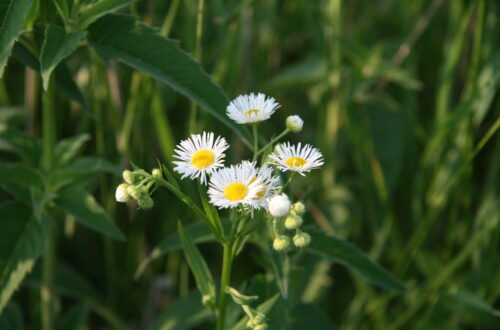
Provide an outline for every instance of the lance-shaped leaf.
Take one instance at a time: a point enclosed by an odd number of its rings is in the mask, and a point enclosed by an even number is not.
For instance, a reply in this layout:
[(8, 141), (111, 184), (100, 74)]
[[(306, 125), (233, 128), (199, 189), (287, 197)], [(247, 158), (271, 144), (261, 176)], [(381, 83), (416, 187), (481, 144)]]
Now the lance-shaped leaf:
[(180, 49), (176, 43), (158, 34), (156, 30), (137, 21), (135, 17), (127, 15), (120, 15), (110, 14), (101, 18), (89, 27), (89, 41), (100, 56), (106, 60), (116, 60), (124, 63), (138, 70), (142, 71), (163, 82), (186, 96), (198, 104), (227, 126), (236, 132), (250, 145), (248, 131), (228, 119), (224, 112), (229, 100), (220, 88), (211, 79), (201, 66), (186, 53)]
[(11, 52), (12, 48), (22, 31), (24, 23), (24, 18), (31, 4), (31, 0), (2, 0), (0, 3), (0, 77), (3, 76), (4, 69)]
[(91, 195), (81, 188), (71, 186), (63, 189), (58, 192), (58, 196), (55, 201), (57, 206), (64, 211), (74, 216), (77, 222), (94, 230), (104, 234), (116, 240), (125, 240), (125, 237), (115, 224), (111, 220), (107, 214)]
[(215, 303), (215, 283), (208, 267), (203, 257), (196, 246), (188, 235), (184, 231), (181, 223), (179, 221), (178, 226), (178, 231), (187, 261), (195, 278), (197, 286), (203, 296), (202, 299), (204, 303), (208, 306)]
[(50, 77), (53, 71), (60, 62), (70, 55), (71, 55), (78, 45), (84, 38), (86, 34), (86, 31), (66, 32), (64, 28), (63, 28), (50, 24), (45, 28), (45, 36), (40, 57), (40, 66), (44, 89), (47, 91)]
[(340, 263), (353, 270), (367, 280), (384, 288), (397, 291), (403, 291), (405, 288), (403, 284), (389, 272), (374, 262), (364, 253), (358, 248), (352, 244), (332, 236), (328, 236), (324, 233), (316, 229), (309, 228), (307, 231), (312, 237), (311, 243), (307, 250), (323, 257), (330, 261)]
[(27, 204), (31, 204), (32, 200), (30, 189), (36, 187), (42, 189), (43, 183), (42, 175), (36, 170), (21, 163), (14, 163), (10, 164), (0, 163), (0, 188), (6, 191)]
[(99, 18), (107, 14), (115, 11), (130, 4), (136, 0), (99, 0), (101, 1), (94, 2), (87, 6), (84, 6), (81, 11), (79, 17), (79, 26), (82, 30)]
[(30, 209), (20, 202), (7, 202), (0, 205), (0, 296), (0, 315), (3, 308), (9, 300), (13, 293), (19, 286), (26, 274), (30, 272), (36, 260), (42, 252), (45, 246), (52, 219), (45, 217), (39, 222), (35, 219)]

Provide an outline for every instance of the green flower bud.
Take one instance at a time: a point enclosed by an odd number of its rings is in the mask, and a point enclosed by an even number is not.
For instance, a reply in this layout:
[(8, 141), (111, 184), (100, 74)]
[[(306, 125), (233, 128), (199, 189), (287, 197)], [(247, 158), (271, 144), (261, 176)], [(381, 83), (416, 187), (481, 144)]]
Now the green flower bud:
[(153, 207), (154, 206), (154, 202), (152, 198), (149, 196), (147, 195), (142, 198), (138, 200), (138, 204), (139, 208), (144, 209), (149, 209)]
[(134, 173), (128, 170), (124, 170), (122, 174), (123, 178), (124, 179), (126, 183), (130, 184), (134, 184), (135, 182), (135, 177)]
[(302, 224), (303, 223), (303, 219), (299, 216), (294, 214), (289, 214), (285, 220), (284, 225), (287, 229), (291, 230), (299, 228)]
[(259, 329), (263, 330), (267, 329), (266, 318), (264, 314), (256, 312), (256, 313), (246, 324), (248, 328), (253, 329)]
[(297, 233), (293, 238), (294, 245), (299, 248), (301, 248), (305, 247), (309, 245), (311, 240), (311, 236), (308, 234), (304, 232), (297, 232)]
[(303, 126), (303, 121), (299, 116), (295, 115), (293, 116), (291, 116), (287, 117), (286, 122), (286, 126), (290, 131), (295, 132), (299, 132), (302, 130)]
[(305, 206), (302, 202), (298, 201), (292, 205), (292, 210), (295, 214), (299, 215), (303, 215), (305, 212)]
[(276, 237), (274, 241), (273, 242), (273, 248), (278, 251), (282, 251), (286, 250), (289, 246), (290, 244), (290, 240), (287, 236), (281, 235), (277, 237)]
[(138, 201), (142, 199), (146, 196), (148, 196), (148, 194), (147, 190), (143, 187), (138, 187), (131, 185), (130, 184), (127, 188), (127, 191), (130, 196), (136, 200), (138, 200)]
[(162, 173), (160, 169), (156, 168), (152, 170), (152, 176), (156, 178), (162, 178)]

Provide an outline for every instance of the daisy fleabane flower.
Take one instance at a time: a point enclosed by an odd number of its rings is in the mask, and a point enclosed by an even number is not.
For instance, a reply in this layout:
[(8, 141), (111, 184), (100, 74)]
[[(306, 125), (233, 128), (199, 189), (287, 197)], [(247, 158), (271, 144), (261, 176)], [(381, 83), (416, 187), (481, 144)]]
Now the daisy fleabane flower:
[(241, 165), (252, 167), (256, 169), (257, 175), (254, 180), (258, 179), (263, 183), (261, 189), (257, 194), (256, 198), (256, 202), (254, 205), (256, 209), (267, 208), (268, 203), (267, 200), (276, 194), (281, 190), (281, 180), (279, 176), (273, 175), (273, 168), (265, 164), (261, 167), (257, 169), (255, 162), (243, 161)]
[(228, 117), (240, 124), (254, 123), (269, 119), (270, 117), (280, 106), (273, 97), (268, 97), (261, 93), (256, 94), (250, 93), (251, 94), (241, 95), (231, 101), (226, 110)]
[(272, 161), (269, 163), (274, 165), (282, 171), (295, 171), (302, 175), (306, 172), (308, 172), (313, 169), (319, 168), (323, 163), (323, 156), (319, 150), (307, 144), (303, 148), (300, 142), (298, 145), (291, 145), (289, 142), (282, 144), (276, 146), (274, 153), (270, 154), (269, 157)]
[(201, 134), (192, 134), (190, 138), (184, 140), (179, 143), (174, 151), (175, 153), (173, 157), (179, 160), (172, 162), (177, 166), (173, 169), (182, 175), (182, 179), (188, 177), (191, 179), (200, 178), (201, 183), (204, 184), (207, 182), (206, 175), (211, 174), (216, 170), (223, 167), (224, 158), (225, 156), (224, 152), (229, 146), (225, 139), (219, 136), (216, 140), (213, 133), (204, 132)]
[(220, 169), (212, 174), (209, 185), (208, 193), (211, 203), (220, 209), (240, 206), (255, 208), (257, 204), (257, 197), (262, 188), (262, 182), (257, 176), (257, 171), (255, 168), (242, 163), (243, 164), (234, 165)]

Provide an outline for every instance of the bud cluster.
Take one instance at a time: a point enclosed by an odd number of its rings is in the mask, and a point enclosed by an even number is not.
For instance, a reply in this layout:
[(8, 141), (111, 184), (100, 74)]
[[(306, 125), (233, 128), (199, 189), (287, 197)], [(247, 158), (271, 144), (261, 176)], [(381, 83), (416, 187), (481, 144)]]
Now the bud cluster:
[[(268, 206), (269, 208), (269, 213), (274, 217), (273, 226), (275, 237), (273, 244), (273, 248), (278, 251), (284, 251), (290, 247), (292, 240), (294, 247), (301, 248), (308, 246), (311, 240), (311, 236), (307, 233), (303, 232), (300, 227), (303, 223), (302, 215), (305, 213), (305, 205), (300, 201), (291, 205), (289, 200), (285, 193), (274, 197), (270, 201)], [(294, 230), (295, 234), (291, 240), (284, 232), (286, 230)]]
[(131, 201), (132, 199), (136, 200), (140, 209), (149, 209), (153, 207), (154, 203), (153, 199), (151, 197), (151, 193), (150, 189), (156, 179), (163, 177), (160, 169), (153, 169), (151, 174), (143, 170), (133, 170), (135, 171), (126, 170), (121, 174), (125, 182), (120, 184), (117, 188), (115, 193), (115, 197), (118, 202), (123, 202), (125, 203)]

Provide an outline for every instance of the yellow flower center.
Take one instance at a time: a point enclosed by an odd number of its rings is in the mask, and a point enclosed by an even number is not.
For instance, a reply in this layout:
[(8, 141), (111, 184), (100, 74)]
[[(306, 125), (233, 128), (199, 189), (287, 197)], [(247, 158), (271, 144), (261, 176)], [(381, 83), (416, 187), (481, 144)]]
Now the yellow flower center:
[(228, 200), (232, 201), (236, 201), (241, 200), (246, 196), (248, 192), (248, 189), (244, 184), (237, 182), (229, 184), (224, 191), (224, 195)]
[(203, 149), (205, 150), (200, 150), (194, 153), (191, 160), (193, 165), (197, 168), (200, 169), (210, 166), (214, 161), (215, 160), (215, 156), (213, 152), (209, 150)]
[(301, 167), (305, 165), (307, 161), (304, 159), (300, 157), (290, 157), (290, 158), (286, 160), (286, 162), (290, 168), (299, 167)]
[(252, 116), (252, 114), (256, 116), (259, 114), (260, 110), (256, 109), (252, 109), (247, 111), (246, 110), (245, 115), (248, 117)]

